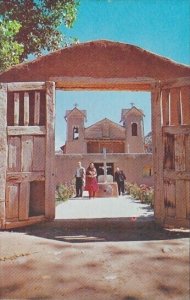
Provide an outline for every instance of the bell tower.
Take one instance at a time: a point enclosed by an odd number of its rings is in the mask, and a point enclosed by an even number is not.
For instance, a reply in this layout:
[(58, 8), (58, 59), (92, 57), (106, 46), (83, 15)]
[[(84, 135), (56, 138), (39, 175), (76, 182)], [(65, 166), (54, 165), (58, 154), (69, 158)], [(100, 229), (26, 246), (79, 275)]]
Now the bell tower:
[(135, 107), (133, 103), (132, 102), (132, 107), (129, 109), (122, 109), (121, 118), (122, 123), (123, 121), (123, 126), (125, 127), (126, 131), (125, 149), (125, 153), (145, 153), (144, 144), (144, 115), (143, 111)]
[(84, 124), (86, 120), (86, 110), (79, 110), (75, 105), (74, 109), (70, 110), (67, 110), (65, 115), (65, 119), (67, 123), (67, 133), (65, 147), (65, 153), (76, 153), (74, 154), (81, 153), (87, 153), (87, 148), (86, 143), (84, 137), (84, 128), (85, 130)]

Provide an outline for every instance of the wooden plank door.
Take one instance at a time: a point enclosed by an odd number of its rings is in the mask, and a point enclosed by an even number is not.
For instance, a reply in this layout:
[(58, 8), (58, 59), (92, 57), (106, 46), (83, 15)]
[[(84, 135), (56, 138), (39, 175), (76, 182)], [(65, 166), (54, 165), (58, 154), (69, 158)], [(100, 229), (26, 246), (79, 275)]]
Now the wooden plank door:
[[(4, 173), (6, 177), (6, 186), (3, 182), (5, 190), (1, 198), (1, 228), (13, 228), (27, 225), (54, 218), (55, 211), (54, 196), (55, 191), (54, 182), (54, 119), (55, 85), (51, 82), (45, 83), (12, 83), (4, 84), (1, 95), (4, 105), (1, 109), (2, 113), (4, 112), (6, 117), (3, 125), (4, 133), (3, 137), (6, 150), (2, 151), (5, 160)], [(6, 140), (5, 137), (5, 129), (6, 131)]]
[(158, 82), (152, 92), (152, 120), (153, 142), (154, 175), (155, 177), (155, 217), (158, 222), (166, 226), (189, 227), (190, 223), (190, 78), (180, 78), (173, 81)]

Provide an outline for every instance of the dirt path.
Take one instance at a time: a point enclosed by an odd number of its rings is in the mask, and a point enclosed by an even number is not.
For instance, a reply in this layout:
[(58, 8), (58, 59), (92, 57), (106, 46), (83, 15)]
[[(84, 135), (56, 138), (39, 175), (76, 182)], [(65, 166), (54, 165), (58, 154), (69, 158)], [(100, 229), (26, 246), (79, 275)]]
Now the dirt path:
[(189, 241), (187, 232), (174, 232), (144, 227), (140, 229), (134, 227), (130, 229), (119, 225), (115, 226), (109, 225), (102, 227), (94, 224), (85, 226), (70, 222), (64, 224), (56, 223), (46, 225), (41, 225), (14, 232), (0, 232), (1, 243), (0, 252), (1, 261), (0, 284), (1, 288), (0, 299), (43, 299), (88, 300), (134, 300), (138, 299), (157, 300), (174, 299), (189, 300)]
[(56, 219), (79, 219), (83, 218), (87, 219), (98, 218), (111, 218), (136, 217), (140, 217), (150, 219), (148, 218), (153, 218), (154, 214), (154, 210), (148, 204), (142, 203), (138, 200), (134, 199), (128, 195), (124, 195), (126, 196), (121, 196), (117, 198), (97, 198), (89, 200), (88, 196), (84, 196), (81, 200), (81, 198), (69, 199), (68, 201), (60, 203), (56, 208)]

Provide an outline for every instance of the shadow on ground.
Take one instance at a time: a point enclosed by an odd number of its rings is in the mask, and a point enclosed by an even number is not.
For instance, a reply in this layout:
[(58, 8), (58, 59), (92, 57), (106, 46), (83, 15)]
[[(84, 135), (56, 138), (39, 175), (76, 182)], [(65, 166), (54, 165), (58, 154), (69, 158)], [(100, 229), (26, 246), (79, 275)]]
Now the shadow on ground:
[(137, 241), (144, 241), (165, 240), (185, 238), (189, 238), (189, 231), (187, 230), (178, 229), (174, 230), (164, 229), (157, 226), (154, 221), (142, 221), (142, 218), (125, 218), (115, 220), (113, 219), (102, 219), (80, 220), (57, 220), (53, 222), (49, 222), (19, 229), (14, 230), (14, 232), (24, 232), (25, 234), (44, 238), (54, 240), (72, 243), (102, 242), (106, 242)]

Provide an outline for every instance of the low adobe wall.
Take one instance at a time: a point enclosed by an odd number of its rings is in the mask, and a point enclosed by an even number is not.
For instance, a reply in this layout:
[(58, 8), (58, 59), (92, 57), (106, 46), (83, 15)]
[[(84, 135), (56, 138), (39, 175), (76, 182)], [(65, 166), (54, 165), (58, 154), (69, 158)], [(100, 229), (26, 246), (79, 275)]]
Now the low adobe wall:
[[(150, 174), (146, 171), (150, 169), (152, 174), (153, 174), (152, 169), (153, 164), (152, 159), (152, 154), (107, 154), (107, 163), (114, 163), (114, 171), (116, 170), (116, 166), (123, 170), (126, 176), (126, 179), (128, 182), (140, 184), (144, 183), (150, 186), (153, 186), (153, 176), (145, 176)], [(55, 177), (56, 185), (62, 183), (71, 182), (74, 177), (78, 161), (81, 161), (83, 166), (87, 168), (90, 162), (99, 163), (103, 162), (103, 154), (55, 154)]]

